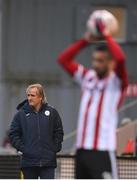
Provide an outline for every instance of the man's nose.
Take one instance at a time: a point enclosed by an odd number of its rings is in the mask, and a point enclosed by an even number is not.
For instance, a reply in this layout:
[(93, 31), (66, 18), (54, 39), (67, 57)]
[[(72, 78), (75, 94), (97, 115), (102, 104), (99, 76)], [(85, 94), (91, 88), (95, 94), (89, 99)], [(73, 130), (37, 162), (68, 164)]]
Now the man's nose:
[(31, 100), (31, 96), (28, 96), (28, 100)]

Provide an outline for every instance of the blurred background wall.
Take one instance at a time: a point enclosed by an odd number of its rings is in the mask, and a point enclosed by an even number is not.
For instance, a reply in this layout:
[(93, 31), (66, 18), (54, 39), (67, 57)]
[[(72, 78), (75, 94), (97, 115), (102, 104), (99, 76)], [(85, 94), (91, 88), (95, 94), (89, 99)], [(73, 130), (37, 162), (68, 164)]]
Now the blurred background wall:
[[(0, 0), (0, 144), (2, 143), (3, 139), (15, 112), (17, 104), (25, 99), (25, 89), (28, 84), (36, 82), (42, 83), (45, 88), (49, 103), (57, 108), (62, 117), (65, 134), (69, 133), (76, 129), (77, 116), (80, 97), (80, 93), (79, 89), (69, 76), (64, 73), (57, 63), (57, 57), (61, 51), (71, 43), (81, 37), (84, 32), (87, 18), (94, 9), (102, 7), (107, 8), (124, 8), (124, 20), (122, 20), (124, 30), (121, 33), (119, 40), (127, 55), (127, 65), (130, 83), (137, 83), (137, 10), (137, 0), (132, 1), (126, 0), (70, 0)], [(91, 46), (78, 56), (78, 60), (86, 66), (90, 66), (90, 55), (94, 48)], [(133, 119), (137, 118), (137, 104), (134, 107), (126, 109), (120, 113), (120, 120), (124, 117), (129, 117)], [(72, 137), (65, 141), (63, 147), (64, 151), (73, 148), (75, 136)], [(133, 101), (137, 97), (127, 97), (126, 103)], [(118, 18), (123, 18), (120, 14)]]

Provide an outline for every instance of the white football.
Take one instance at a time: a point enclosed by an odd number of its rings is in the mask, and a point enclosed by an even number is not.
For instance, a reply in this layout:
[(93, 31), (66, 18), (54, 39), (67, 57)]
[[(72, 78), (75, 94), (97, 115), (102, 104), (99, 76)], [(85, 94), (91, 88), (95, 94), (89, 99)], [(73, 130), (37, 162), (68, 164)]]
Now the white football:
[(116, 33), (118, 30), (118, 22), (116, 18), (113, 14), (106, 10), (97, 10), (95, 11), (90, 15), (88, 20), (87, 23), (87, 30), (93, 34), (95, 36), (99, 36), (99, 33), (96, 26), (96, 19), (99, 19), (97, 18), (101, 19), (107, 29), (111, 35), (117, 34)]

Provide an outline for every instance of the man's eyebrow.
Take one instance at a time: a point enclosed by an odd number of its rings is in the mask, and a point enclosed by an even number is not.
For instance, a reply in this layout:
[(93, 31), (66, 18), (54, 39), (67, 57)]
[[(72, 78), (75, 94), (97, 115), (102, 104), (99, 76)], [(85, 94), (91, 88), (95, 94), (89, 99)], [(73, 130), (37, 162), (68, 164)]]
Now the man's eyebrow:
[(27, 95), (30, 95), (35, 96), (37, 94), (27, 93)]

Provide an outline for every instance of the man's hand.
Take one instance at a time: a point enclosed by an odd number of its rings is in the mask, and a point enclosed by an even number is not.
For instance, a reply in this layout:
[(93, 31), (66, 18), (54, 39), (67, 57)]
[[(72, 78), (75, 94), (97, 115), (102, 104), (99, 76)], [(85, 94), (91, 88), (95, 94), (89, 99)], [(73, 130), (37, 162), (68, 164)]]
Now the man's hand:
[(84, 35), (84, 39), (88, 42), (90, 43), (96, 41), (102, 40), (102, 37), (93, 36), (91, 33), (92, 32), (86, 31)]
[(101, 19), (102, 18), (98, 18), (97, 20), (96, 18), (96, 25), (98, 32), (101, 38), (102, 37), (103, 38), (105, 36), (110, 35), (110, 34), (105, 25)]
[(96, 27), (99, 35), (98, 36), (92, 35), (92, 33), (88, 31), (84, 34), (84, 39), (88, 42), (90, 43), (96, 41), (103, 40), (105, 36), (111, 35), (110, 34), (109, 29), (108, 31), (105, 25), (101, 19), (102, 18), (98, 18), (97, 20), (96, 18)]

